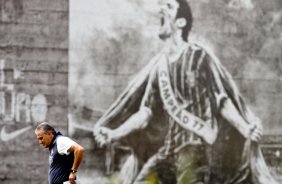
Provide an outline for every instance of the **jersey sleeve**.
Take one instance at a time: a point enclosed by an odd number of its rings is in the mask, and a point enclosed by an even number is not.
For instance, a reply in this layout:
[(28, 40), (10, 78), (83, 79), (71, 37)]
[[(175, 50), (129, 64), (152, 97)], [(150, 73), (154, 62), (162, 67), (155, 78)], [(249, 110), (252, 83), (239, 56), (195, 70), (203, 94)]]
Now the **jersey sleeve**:
[(57, 149), (59, 153), (59, 154), (63, 155), (63, 154), (67, 155), (71, 152), (68, 152), (69, 149), (75, 142), (68, 137), (62, 136), (61, 136), (57, 138)]
[(222, 75), (219, 73), (222, 73), (220, 68), (216, 65), (214, 59), (210, 57), (212, 56), (206, 55), (205, 59), (204, 59), (199, 71), (200, 73), (201, 79), (205, 82), (208, 92), (209, 95), (212, 100), (212, 103), (214, 110), (218, 111), (221, 109), (221, 105), (222, 103), (228, 96), (227, 92), (223, 83), (225, 81), (222, 79)]

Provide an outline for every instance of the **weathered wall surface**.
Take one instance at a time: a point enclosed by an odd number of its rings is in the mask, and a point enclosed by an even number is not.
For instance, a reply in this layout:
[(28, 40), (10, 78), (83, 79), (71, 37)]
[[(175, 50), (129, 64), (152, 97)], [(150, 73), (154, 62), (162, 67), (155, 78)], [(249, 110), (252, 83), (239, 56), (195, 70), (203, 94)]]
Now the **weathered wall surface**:
[[(137, 1), (123, 0), (119, 1), (111, 0), (102, 1), (96, 0), (81, 1), (77, 0), (70, 0), (70, 69), (69, 84), (70, 106), (70, 118), (71, 133), (84, 139), (86, 135), (92, 136), (89, 132), (99, 117), (119, 95), (131, 78), (158, 52), (162, 45), (157, 36), (159, 21), (157, 5), (158, 0), (147, 0)], [(281, 0), (189, 0), (194, 18), (194, 25), (190, 37), (191, 41), (199, 42), (213, 50), (234, 78), (242, 94), (252, 110), (260, 117), (263, 123), (265, 136), (263, 140), (269, 148), (264, 148), (264, 152), (273, 172), (280, 175), (282, 165), (280, 157), (281, 153), (282, 117), (280, 110), (282, 103), (282, 6)], [(93, 148), (93, 140), (89, 138), (89, 149)]]
[[(25, 0), (0, 0), (0, 129), (0, 183), (47, 183), (47, 151), (38, 146), (32, 129), (31, 122), (44, 120), (49, 121), (59, 129), (66, 133), (67, 127), (68, 93), (70, 97), (70, 131), (88, 150), (84, 164), (83, 177), (97, 177), (89, 167), (101, 164), (93, 151), (94, 144), (91, 129), (96, 121), (103, 112), (117, 97), (128, 82), (159, 50), (162, 45), (157, 36), (159, 22), (157, 12), (157, 0), (132, 1), (128, 0), (117, 1), (113, 0), (97, 1), (99, 0), (70, 0), (70, 35), (70, 66), (68, 67), (68, 41), (69, 2), (65, 0), (49, 1)], [(282, 23), (282, 4), (280, 0), (212, 0), (190, 0), (194, 18), (194, 25), (191, 35), (191, 40), (201, 42), (212, 49), (233, 76), (243, 95), (250, 106), (262, 120), (266, 136), (263, 141), (268, 144), (264, 150), (267, 160), (277, 178), (281, 173), (281, 121), (282, 117), (280, 110), (282, 103), (282, 43), (281, 27)]]
[(40, 184), (47, 183), (47, 172), (48, 150), (44, 149), (38, 145), (32, 125), (35, 121), (49, 121), (65, 133), (67, 133), (67, 121), (68, 101), (67, 97), (68, 79), (68, 4), (68, 0), (59, 0), (55, 1), (45, 0), (0, 0), (0, 118), (0, 184), (20, 184), (27, 183)]

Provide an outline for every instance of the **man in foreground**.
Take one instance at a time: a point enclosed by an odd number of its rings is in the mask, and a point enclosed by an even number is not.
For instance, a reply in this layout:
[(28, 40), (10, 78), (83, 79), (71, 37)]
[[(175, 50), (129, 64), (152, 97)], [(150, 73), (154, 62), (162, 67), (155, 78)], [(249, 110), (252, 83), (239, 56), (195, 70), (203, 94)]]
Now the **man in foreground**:
[[(267, 168), (257, 143), (262, 136), (262, 128), (259, 119), (253, 115), (244, 102), (234, 82), (227, 71), (223, 67), (217, 58), (210, 52), (199, 45), (188, 42), (188, 36), (192, 26), (192, 17), (189, 5), (186, 0), (166, 0), (161, 9), (161, 25), (159, 33), (160, 38), (165, 42), (165, 47), (133, 80), (117, 100), (95, 125), (94, 134), (97, 141), (100, 145), (109, 145), (116, 141), (132, 147), (132, 155), (127, 161), (122, 169), (125, 176), (123, 182), (127, 184), (148, 183), (152, 175), (156, 176), (161, 183), (174, 184), (181, 180), (176, 176), (178, 171), (173, 169), (183, 150), (188, 151), (191, 156), (188, 166), (193, 173), (190, 183), (203, 183), (207, 184), (224, 183), (237, 184), (241, 183), (252, 184), (275, 184)], [(168, 175), (162, 174), (171, 169)], [(166, 166), (162, 168), (164, 162)]]
[(45, 122), (38, 124), (35, 130), (36, 135), (39, 143), (45, 148), (49, 148), (49, 184), (63, 184), (63, 182), (69, 181), (70, 184), (75, 184), (76, 176), (77, 171), (84, 154), (84, 148), (69, 138), (64, 136), (60, 132), (56, 132), (52, 126)]

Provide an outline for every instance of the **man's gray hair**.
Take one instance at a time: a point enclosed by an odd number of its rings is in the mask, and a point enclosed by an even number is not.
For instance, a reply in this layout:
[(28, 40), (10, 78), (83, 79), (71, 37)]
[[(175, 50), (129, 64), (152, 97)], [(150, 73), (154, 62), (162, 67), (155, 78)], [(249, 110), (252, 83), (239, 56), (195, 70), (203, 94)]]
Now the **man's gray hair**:
[(55, 129), (49, 124), (46, 122), (42, 122), (36, 127), (35, 131), (43, 131), (44, 133), (49, 132), (53, 132), (51, 133), (55, 135), (56, 133)]

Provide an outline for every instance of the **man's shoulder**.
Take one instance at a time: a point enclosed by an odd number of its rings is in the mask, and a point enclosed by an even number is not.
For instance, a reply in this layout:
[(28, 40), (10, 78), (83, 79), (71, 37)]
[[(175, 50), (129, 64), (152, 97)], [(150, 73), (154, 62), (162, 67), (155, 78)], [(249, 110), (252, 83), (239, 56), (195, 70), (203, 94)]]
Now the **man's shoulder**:
[(62, 135), (61, 135), (57, 137), (57, 143), (60, 142), (65, 142), (72, 141), (72, 139), (66, 136)]
[(202, 50), (202, 48), (199, 44), (191, 42), (189, 42), (188, 45), (189, 48), (196, 50)]
[(201, 45), (203, 44), (193, 42), (189, 42), (188, 44), (188, 48), (189, 48), (195, 51), (203, 51), (208, 53), (211, 52), (211, 49), (207, 48), (207, 46)]
[(211, 61), (219, 62), (219, 60), (212, 48), (212, 47), (201, 43), (191, 42), (188, 43), (189, 48), (190, 48), (195, 51), (199, 51), (203, 53), (206, 59), (206, 60)]

